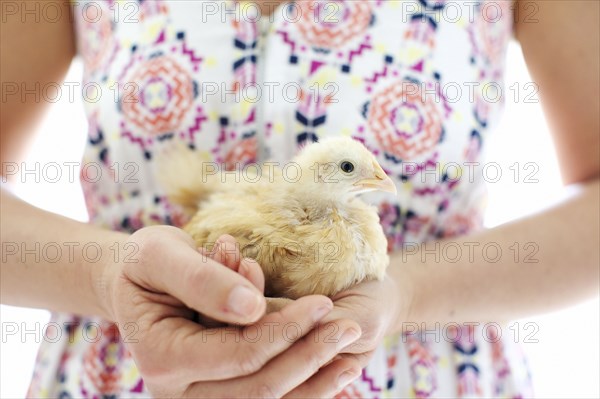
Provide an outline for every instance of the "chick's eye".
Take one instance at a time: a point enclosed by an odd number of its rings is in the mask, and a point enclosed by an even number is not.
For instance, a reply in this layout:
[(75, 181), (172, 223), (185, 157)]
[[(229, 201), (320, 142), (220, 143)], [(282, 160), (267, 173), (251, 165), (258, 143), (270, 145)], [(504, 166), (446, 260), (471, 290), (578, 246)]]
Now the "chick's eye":
[(351, 173), (354, 169), (354, 164), (348, 161), (343, 161), (340, 165), (341, 170), (346, 173)]

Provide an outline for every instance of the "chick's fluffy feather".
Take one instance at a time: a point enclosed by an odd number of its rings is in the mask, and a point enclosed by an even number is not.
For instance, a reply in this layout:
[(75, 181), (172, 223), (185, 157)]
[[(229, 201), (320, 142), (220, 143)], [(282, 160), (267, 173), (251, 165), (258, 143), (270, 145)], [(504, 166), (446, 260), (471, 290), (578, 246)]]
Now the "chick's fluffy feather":
[(335, 167), (341, 159), (361, 159), (363, 164), (372, 164), (374, 158), (362, 144), (350, 139), (332, 139), (307, 146), (293, 161), (302, 174), (296, 182), (295, 173), (290, 177), (277, 168), (261, 168), (259, 173), (249, 176), (249, 171), (259, 169), (247, 168), (242, 176), (216, 173), (191, 151), (177, 152), (172, 156), (162, 157), (159, 173), (171, 201), (181, 205), (192, 217), (184, 227), (200, 247), (211, 246), (222, 234), (229, 234), (238, 241), (243, 256), (255, 259), (262, 266), (266, 283), (265, 295), (276, 297), (296, 298), (311, 294), (333, 295), (363, 280), (383, 278), (389, 262), (386, 240), (375, 208), (365, 203), (353, 194), (347, 194), (336, 174)]

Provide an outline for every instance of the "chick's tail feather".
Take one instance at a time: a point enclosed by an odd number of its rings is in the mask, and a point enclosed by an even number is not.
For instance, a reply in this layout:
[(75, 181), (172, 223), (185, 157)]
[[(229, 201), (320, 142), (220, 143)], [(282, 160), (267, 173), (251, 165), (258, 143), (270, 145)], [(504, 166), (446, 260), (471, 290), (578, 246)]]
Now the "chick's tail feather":
[(181, 207), (186, 216), (191, 217), (199, 210), (200, 203), (207, 199), (216, 189), (219, 182), (217, 171), (219, 165), (206, 159), (202, 154), (182, 145), (172, 147), (167, 151), (157, 154), (155, 164), (157, 168), (156, 175), (159, 183), (170, 202)]

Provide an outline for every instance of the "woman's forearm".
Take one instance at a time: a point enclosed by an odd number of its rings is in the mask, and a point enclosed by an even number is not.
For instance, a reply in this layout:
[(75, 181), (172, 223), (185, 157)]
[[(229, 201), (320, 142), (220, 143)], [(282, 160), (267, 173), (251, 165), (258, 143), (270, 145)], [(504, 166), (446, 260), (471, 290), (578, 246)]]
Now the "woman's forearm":
[[(558, 308), (597, 295), (600, 257), (599, 240), (599, 183), (595, 181), (582, 186), (581, 192), (561, 205), (536, 215), (470, 236), (419, 245), (409, 245), (406, 250), (393, 255), (389, 273), (400, 289), (410, 292), (410, 307), (402, 311), (392, 330), (399, 331), (405, 322), (413, 323), (458, 322), (498, 320), (503, 321)], [(1, 221), (2, 238), (1, 301), (5, 304), (46, 308), (58, 311), (108, 316), (104, 299), (104, 270), (107, 264), (121, 262), (126, 255), (135, 261), (135, 248), (124, 248), (125, 234), (104, 230), (38, 209), (19, 200), (2, 190)]]
[(418, 245), (408, 245), (405, 251), (394, 254), (389, 274), (399, 287), (409, 292), (410, 304), (399, 316), (392, 330), (399, 331), (408, 323), (423, 323), (427, 326), (448, 322), (508, 321), (513, 319), (557, 309), (597, 295), (599, 287), (600, 241), (599, 183), (595, 181), (582, 185), (578, 193), (560, 205), (541, 213), (470, 236)]
[(104, 300), (105, 294), (104, 270), (106, 265), (117, 263), (118, 259), (128, 255), (134, 260), (135, 248), (123, 248), (127, 235), (102, 229), (38, 209), (16, 198), (2, 189), (1, 198), (2, 264), (0, 269), (1, 277), (1, 303), (11, 305), (44, 308), (56, 311), (63, 311), (86, 315), (96, 315), (108, 317), (107, 307)]

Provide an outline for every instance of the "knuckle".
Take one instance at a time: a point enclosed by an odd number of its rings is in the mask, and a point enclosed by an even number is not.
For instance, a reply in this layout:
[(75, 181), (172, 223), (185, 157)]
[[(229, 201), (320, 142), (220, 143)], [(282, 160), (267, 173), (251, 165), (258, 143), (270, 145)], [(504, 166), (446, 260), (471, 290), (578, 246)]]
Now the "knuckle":
[(370, 361), (373, 357), (375, 352), (375, 350), (371, 350), (366, 352), (365, 352), (357, 356), (357, 360), (358, 364), (361, 369), (367, 366)]
[(384, 338), (385, 334), (385, 330), (377, 326), (369, 326), (372, 328), (368, 328), (361, 329), (364, 333), (358, 341), (354, 343), (355, 347), (362, 349), (366, 351), (373, 349), (378, 346), (378, 343)]
[(242, 375), (247, 375), (252, 374), (260, 370), (266, 363), (267, 357), (264, 350), (260, 349), (261, 345), (254, 345), (252, 346), (246, 346), (247, 349), (244, 350), (239, 358), (238, 367)]
[(247, 375), (252, 374), (256, 372), (261, 369), (262, 366), (258, 360), (248, 356), (247, 356), (239, 360), (238, 367), (238, 368), (241, 374), (243, 375)]
[(305, 364), (309, 369), (314, 371), (319, 370), (324, 363), (336, 354), (332, 353), (328, 355), (327, 350), (323, 350), (323, 348), (316, 348), (311, 351), (303, 354), (303, 355), (301, 364)]
[(140, 256), (147, 260), (153, 260), (157, 254), (159, 254), (163, 251), (170, 239), (181, 239), (184, 232), (176, 227), (170, 226), (151, 226), (140, 229), (131, 235), (131, 241), (138, 246)]
[(156, 234), (147, 234), (147, 235), (140, 237), (136, 240), (132, 242), (137, 246), (138, 252), (137, 256), (141, 264), (145, 264), (152, 261), (156, 259), (156, 256), (159, 252), (162, 244), (163, 238), (162, 242)]
[(270, 399), (279, 397), (282, 395), (277, 395), (274, 388), (272, 388), (271, 384), (267, 382), (262, 382), (262, 381), (252, 386), (249, 391), (249, 397), (251, 398), (266, 399)]

